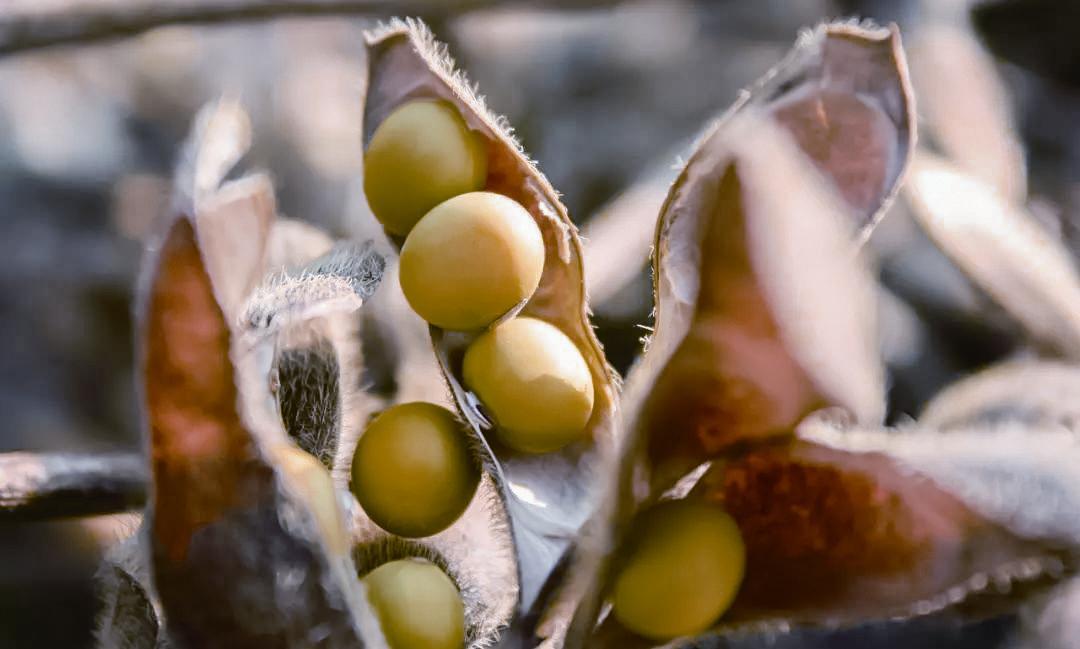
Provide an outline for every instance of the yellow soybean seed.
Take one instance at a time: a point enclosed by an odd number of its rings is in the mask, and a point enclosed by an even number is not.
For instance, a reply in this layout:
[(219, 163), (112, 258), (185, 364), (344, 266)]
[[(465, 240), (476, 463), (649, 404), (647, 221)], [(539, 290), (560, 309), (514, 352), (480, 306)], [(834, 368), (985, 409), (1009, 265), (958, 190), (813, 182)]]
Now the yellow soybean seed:
[(698, 633), (708, 628), (728, 609), (737, 594), (745, 570), (745, 547), (737, 525), (729, 515), (717, 507), (705, 503), (686, 501), (661, 502), (641, 516), (628, 540), (627, 552), (613, 585), (612, 597), (613, 613), (625, 627), (638, 634), (659, 640)]
[(448, 102), (436, 100), (413, 100), (397, 108), (376, 128), (365, 155), (364, 168), (364, 190), (373, 213), (390, 234), (405, 236), (420, 218), (436, 205), (454, 196), (484, 188), (487, 170), (486, 146), (482, 136), (471, 131), (455, 107)]
[(554, 451), (580, 438), (591, 415), (594, 398), (592, 375), (580, 351), (564, 333), (549, 323), (531, 317), (519, 317), (504, 323), (478, 337), (467, 349), (463, 365), (464, 382), (480, 399), (497, 422), (496, 435), (507, 445), (522, 452), (541, 453)]
[(378, 617), (384, 635), (391, 649), (460, 649), (464, 644), (465, 633), (463, 604), (459, 591), (449, 577), (435, 565), (425, 560), (411, 558), (384, 563), (364, 577), (368, 598)]
[(309, 506), (321, 533), (327, 545), (327, 549), (336, 554), (345, 554), (349, 548), (348, 536), (344, 526), (335, 488), (329, 472), (315, 457), (300, 449), (290, 445), (283, 444), (272, 451), (273, 459), (290, 484), (294, 492), (298, 496)]
[(353, 457), (351, 488), (362, 508), (375, 523), (392, 534), (412, 538), (432, 535), (441, 531), (458, 519), (470, 503), (479, 483), (480, 469), (470, 451), (465, 431), (448, 410), (430, 403), (414, 402), (395, 406), (379, 414), (369, 425), (359, 440)]
[(517, 202), (504, 196), (487, 192), (473, 192), (450, 199), (435, 207), (416, 224), (401, 250), (400, 265), (400, 281), (403, 293), (414, 310), (428, 322), (444, 329), (464, 331), (484, 328), (533, 294), (539, 283), (544, 264), (544, 243), (540, 230), (530, 214)]

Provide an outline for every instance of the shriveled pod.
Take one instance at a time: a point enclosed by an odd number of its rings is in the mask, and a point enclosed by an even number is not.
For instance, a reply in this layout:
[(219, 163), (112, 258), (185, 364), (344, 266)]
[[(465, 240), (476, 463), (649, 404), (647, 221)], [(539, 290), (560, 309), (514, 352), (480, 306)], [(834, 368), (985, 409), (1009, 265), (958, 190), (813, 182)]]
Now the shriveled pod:
[[(566, 646), (586, 646), (605, 591), (611, 548), (627, 530), (634, 513), (673, 488), (684, 495), (690, 483), (682, 479), (703, 463), (747, 448), (791, 440), (795, 426), (811, 412), (832, 406), (863, 422), (879, 422), (884, 412), (884, 387), (874, 319), (874, 283), (857, 250), (896, 189), (914, 140), (914, 125), (905, 66), (897, 31), (842, 24), (824, 26), (804, 36), (787, 59), (705, 134), (671, 189), (658, 219), (653, 261), (656, 323), (643, 358), (631, 370), (623, 400), (622, 429), (625, 439), (613, 498), (579, 547), (581, 577), (571, 576), (566, 592), (584, 598), (574, 617)], [(559, 637), (558, 615), (539, 634)], [(595, 560), (601, 564), (594, 584), (572, 582), (594, 574)]]
[(1052, 353), (1074, 359), (1080, 356), (1080, 284), (1073, 260), (1062, 242), (1044, 228), (1022, 205), (1012, 202), (991, 185), (968, 174), (948, 161), (921, 151), (914, 161), (909, 183), (905, 186), (904, 193), (920, 226), (973, 283), (984, 291), (1024, 328), (1035, 341)]
[[(452, 190), (458, 194), (480, 191), (513, 199), (541, 232), (543, 263), (537, 287), (517, 304), (509, 304), (489, 322), (488, 333), (501, 331), (501, 324), (532, 317), (556, 328), (581, 355), (591, 384), (591, 412), (578, 438), (552, 452), (530, 453), (515, 451), (500, 441), (497, 419), (466, 386), (463, 358), (469, 345), (485, 335), (484, 330), (448, 331), (433, 325), (430, 330), (433, 345), (459, 411), (467, 423), (508, 511), (521, 583), (518, 609), (528, 611), (544, 581), (597, 502), (593, 478), (612, 449), (616, 391), (610, 371), (588, 321), (582, 265), (582, 249), (574, 227), (548, 181), (526, 157), (505, 123), (490, 113), (422, 24), (396, 21), (368, 37), (369, 80), (363, 130), (368, 149), (377, 144), (379, 128), (402, 106), (434, 101), (461, 122), (468, 134), (457, 136), (463, 152), (482, 152), (485, 164), (464, 166), (463, 182)], [(402, 244), (402, 229), (380, 216), (396, 243)], [(405, 256), (411, 241), (424, 226), (432, 211), (415, 226), (405, 244)], [(482, 168), (485, 172), (474, 177), (465, 172)], [(439, 209), (464, 197), (459, 195), (440, 205)], [(378, 216), (380, 206), (371, 202)]]

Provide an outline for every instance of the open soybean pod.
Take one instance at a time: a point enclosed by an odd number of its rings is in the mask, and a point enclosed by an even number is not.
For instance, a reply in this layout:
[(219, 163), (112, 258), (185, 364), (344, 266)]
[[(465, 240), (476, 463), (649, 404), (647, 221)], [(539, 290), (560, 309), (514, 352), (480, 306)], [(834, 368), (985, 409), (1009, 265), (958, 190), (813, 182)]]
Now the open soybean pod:
[[(273, 375), (276, 379), (278, 408), (287, 432), (300, 447), (319, 458), (332, 472), (339, 497), (347, 500), (346, 525), (357, 576), (383, 575), (379, 583), (391, 593), (422, 593), (439, 601), (459, 600), (465, 623), (452, 622), (442, 627), (424, 622), (433, 612), (424, 610), (427, 600), (407, 598), (402, 602), (384, 594), (381, 599), (380, 625), (402, 635), (389, 639), (391, 646), (412, 646), (405, 638), (411, 633), (462, 635), (469, 646), (486, 646), (511, 615), (518, 588), (505, 510), (489, 478), (484, 478), (472, 503), (448, 529), (421, 539), (402, 539), (377, 527), (346, 490), (358, 438), (375, 405), (359, 384), (359, 352), (355, 338), (353, 313), (374, 289), (383, 271), (382, 259), (369, 244), (333, 243), (299, 224), (282, 221), (275, 229), (270, 244), (268, 267), (285, 269), (271, 273), (248, 299), (240, 321), (250, 344), (268, 340), (275, 349)], [(438, 580), (409, 572), (384, 572), (416, 559), (426, 561), (430, 574), (443, 575), (444, 597), (438, 599)], [(438, 646), (429, 634), (416, 641), (423, 646)], [(392, 463), (390, 457), (374, 457), (375, 463)], [(414, 591), (393, 588), (411, 582)], [(279, 237), (285, 237), (289, 245), (277, 246)], [(310, 255), (324, 250), (324, 254), (309, 262)], [(451, 489), (451, 485), (439, 484), (437, 489)], [(415, 618), (402, 611), (415, 611)]]
[[(934, 614), (948, 615), (954, 624), (1014, 610), (1031, 596), (1054, 584), (1075, 565), (1069, 551), (1075, 522), (1056, 521), (1046, 510), (1075, 510), (1074, 480), (1050, 454), (1040, 452), (1038, 458), (1022, 457), (1023, 429), (1013, 429), (1007, 452), (990, 432), (951, 437), (951, 433), (838, 428), (828, 422), (812, 421), (800, 427), (799, 438), (783, 445), (762, 446), (712, 462), (682, 502), (724, 510), (736, 523), (746, 551), (745, 573), (730, 608), (707, 631), (688, 632), (687, 637), (644, 638), (626, 629), (616, 611), (603, 620), (588, 642), (589, 647), (708, 646), (738, 637), (750, 646), (787, 641), (808, 629), (834, 633), (885, 626), (887, 621), (905, 620), (916, 628), (932, 623)], [(1052, 446), (1061, 457), (1075, 459), (1077, 445), (1060, 430), (1035, 437)], [(1046, 500), (1048, 505), (1017, 516), (1026, 503)]]
[(655, 329), (645, 354), (628, 378), (625, 418), (629, 431), (639, 427), (653, 476), (652, 492), (665, 489), (700, 462), (738, 444), (774, 436), (787, 436), (802, 417), (822, 407), (839, 406), (861, 421), (878, 421), (884, 412), (883, 374), (875, 343), (872, 280), (857, 257), (856, 247), (867, 235), (895, 191), (914, 142), (912, 107), (898, 34), (885, 30), (869, 31), (849, 25), (833, 25), (806, 35), (784, 62), (704, 136), (668, 195), (657, 225), (654, 259)]
[(873, 323), (873, 283), (856, 249), (896, 189), (914, 140), (910, 99), (898, 34), (885, 30), (872, 31), (836, 24), (806, 35), (788, 58), (711, 130), (706, 133), (667, 197), (657, 225), (654, 259), (655, 329), (644, 356), (629, 375), (624, 418), (642, 457), (651, 468), (650, 494), (660, 493), (700, 463), (738, 445), (788, 435), (804, 416), (822, 407), (839, 406), (861, 421), (878, 421), (884, 412), (884, 388)]
[[(1070, 620), (1075, 594), (1066, 600), (1042, 599), (1045, 589), (1069, 577), (1062, 589), (1075, 591), (1080, 542), (1078, 483), (1075, 468), (1080, 448), (1074, 433), (1056, 425), (1004, 417), (995, 421), (983, 420), (941, 431), (919, 424), (908, 429), (890, 430), (836, 427), (825, 422), (811, 421), (799, 430), (803, 440), (836, 455), (892, 464), (904, 477), (904, 489), (911, 492), (933, 486), (968, 509), (967, 521), (981, 521), (974, 527), (967, 525), (959, 539), (966, 547), (962, 561), (937, 566), (938, 577), (959, 566), (973, 572), (942, 596), (914, 605), (916, 616), (946, 603), (973, 618), (1027, 605), (1021, 620), (1025, 647), (1069, 647), (1077, 627)], [(906, 583), (917, 584), (921, 576), (910, 571)], [(948, 547), (947, 538), (935, 533), (938, 547)], [(925, 508), (920, 501), (921, 516), (931, 514), (937, 506)], [(941, 521), (924, 529), (928, 532), (941, 531)]]
[(160, 600), (168, 638), (180, 646), (220, 647), (383, 646), (379, 628), (367, 605), (352, 562), (343, 516), (330, 475), (318, 462), (289, 443), (279, 420), (261, 411), (270, 397), (267, 377), (235, 363), (234, 339), (201, 252), (199, 235), (189, 218), (181, 217), (171, 223), (146, 274), (142, 299), (140, 364), (148, 425), (152, 482), (151, 498), (144, 526), (156, 592)]
[[(621, 432), (625, 435), (615, 491), (579, 546), (579, 575), (571, 575), (566, 594), (582, 598), (569, 629), (566, 646), (592, 646), (604, 636), (612, 647), (633, 640), (619, 634), (590, 637), (600, 614), (600, 601), (611, 593), (612, 568), (635, 514), (671, 489), (684, 496), (704, 463), (758, 446), (791, 442), (795, 425), (812, 412), (834, 406), (860, 422), (879, 422), (884, 413), (884, 384), (874, 319), (874, 284), (858, 248), (893, 195), (913, 145), (914, 123), (905, 65), (897, 31), (841, 24), (824, 26), (804, 36), (790, 55), (703, 136), (669, 193), (658, 220), (653, 263), (657, 322), (644, 356), (630, 372), (623, 399)], [(555, 615), (538, 632), (555, 639), (564, 631)]]
[[(292, 445), (274, 403), (269, 370), (275, 346), (272, 336), (240, 336), (248, 295), (283, 239), (297, 240), (287, 232), (277, 234), (272, 189), (263, 175), (222, 182), (250, 142), (244, 111), (231, 102), (219, 102), (202, 110), (176, 175), (175, 213), (142, 275), (138, 327), (141, 386), (148, 426), (151, 479), (149, 504), (140, 531), (111, 552), (101, 573), (106, 604), (99, 633), (100, 646), (143, 648), (170, 646), (385, 647), (353, 565), (346, 518), (329, 473), (314, 457)], [(352, 274), (339, 280), (356, 299), (371, 292), (380, 277)]]
[[(363, 130), (369, 157), (380, 127), (403, 105), (426, 100), (451, 111), (463, 122), (473, 143), (465, 147), (466, 151), (482, 150), (486, 165), (464, 164), (466, 182), (452, 190), (457, 193), (480, 190), (512, 199), (535, 225), (542, 239), (542, 268), (536, 289), (472, 331), (451, 331), (432, 325), (432, 342), (459, 411), (469, 425), (480, 452), (508, 508), (521, 584), (518, 609), (529, 610), (542, 584), (597, 503), (594, 477), (612, 450), (617, 388), (587, 317), (581, 242), (553, 188), (525, 155), (504, 122), (491, 114), (449, 60), (445, 51), (419, 22), (395, 22), (368, 37), (369, 80)], [(513, 450), (502, 441), (511, 413), (496, 413), (467, 388), (463, 357), (470, 344), (486, 334), (520, 322), (537, 329), (536, 320), (542, 321), (582, 357), (590, 385), (591, 409), (575, 440), (556, 450), (530, 453)], [(369, 176), (375, 172), (368, 163), (366, 182), (369, 200), (378, 216), (379, 184)], [(398, 227), (392, 218), (379, 217), (398, 244), (407, 229)], [(429, 212), (404, 242), (402, 269), (411, 242), (434, 211)], [(483, 169), (482, 175), (469, 176), (475, 169)], [(490, 282), (502, 279), (492, 271)]]

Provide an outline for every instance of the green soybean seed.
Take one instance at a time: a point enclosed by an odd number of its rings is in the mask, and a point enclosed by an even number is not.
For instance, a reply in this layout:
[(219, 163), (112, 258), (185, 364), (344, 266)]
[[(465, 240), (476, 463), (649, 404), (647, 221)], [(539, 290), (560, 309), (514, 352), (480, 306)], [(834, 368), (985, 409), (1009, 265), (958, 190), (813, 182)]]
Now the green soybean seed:
[(745, 567), (745, 547), (737, 525), (727, 513), (710, 504), (683, 500), (663, 502), (646, 511), (636, 523), (628, 541), (627, 550), (613, 586), (612, 595), (613, 613), (622, 625), (634, 632), (653, 639), (661, 640), (703, 632), (731, 606), (741, 583)]
[(379, 414), (369, 425), (359, 440), (353, 457), (351, 488), (362, 508), (375, 523), (392, 534), (411, 538), (427, 536), (440, 532), (460, 517), (471, 501), (480, 480), (480, 468), (472, 456), (464, 429), (447, 409), (429, 403), (415, 402), (395, 406)]
[(406, 236), (414, 225), (432, 208), (451, 197), (484, 188), (487, 170), (486, 144), (481, 136), (471, 131), (455, 107), (447, 101), (422, 99), (410, 101), (397, 108), (376, 128), (366, 152), (364, 163), (364, 190), (371, 210), (388, 232), (400, 236)]
[(400, 282), (404, 295), (414, 310), (428, 322), (444, 329), (466, 331), (485, 327), (531, 296), (538, 286), (544, 267), (545, 251), (542, 233), (533, 218), (519, 203), (505, 196), (488, 192), (473, 192), (452, 198), (435, 207), (416, 224), (402, 247), (400, 261)]
[(594, 389), (591, 373), (580, 351), (566, 335), (556, 327), (536, 318), (518, 317), (482, 334), (467, 349), (462, 366), (466, 386), (475, 393), (497, 422), (496, 434), (503, 443), (519, 451), (533, 453), (551, 452), (582, 438), (593, 409)]
[(463, 602), (458, 590), (450, 578), (434, 564), (423, 559), (409, 558), (383, 564), (364, 577), (368, 598), (378, 617), (384, 635), (391, 649), (460, 649), (464, 644), (465, 635)]

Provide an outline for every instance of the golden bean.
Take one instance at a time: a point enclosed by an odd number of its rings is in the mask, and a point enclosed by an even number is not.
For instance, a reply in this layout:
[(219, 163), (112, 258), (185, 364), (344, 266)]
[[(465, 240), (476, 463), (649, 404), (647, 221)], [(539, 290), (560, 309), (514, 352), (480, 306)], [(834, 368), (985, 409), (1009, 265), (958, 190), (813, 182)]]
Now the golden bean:
[(364, 168), (364, 190), (373, 213), (390, 233), (401, 236), (407, 235), (417, 221), (436, 205), (454, 196), (484, 188), (487, 170), (486, 145), (481, 135), (471, 132), (455, 107), (445, 100), (412, 100), (397, 108), (376, 128), (365, 155)]
[(478, 486), (481, 471), (470, 450), (465, 432), (449, 410), (429, 403), (415, 402), (395, 406), (379, 414), (369, 425), (359, 440), (352, 461), (352, 490), (363, 509), (376, 524), (395, 535), (406, 537), (430, 536), (450, 526), (467, 508)]
[(542, 453), (556, 450), (581, 437), (592, 412), (594, 397), (592, 377), (581, 352), (563, 332), (549, 323), (531, 317), (518, 317), (480, 335), (470, 346), (465, 353), (463, 372), (466, 386), (476, 394), (497, 422), (496, 434), (507, 446), (523, 452)]
[(414, 310), (429, 323), (449, 330), (473, 330), (485, 327), (532, 295), (539, 283), (544, 264), (544, 245), (541, 231), (530, 214), (517, 202), (504, 196), (487, 192), (473, 192), (450, 199), (437, 206), (420, 220), (409, 235), (401, 251), (400, 264), (400, 283), (405, 296)]
[(614, 582), (612, 601), (614, 616), (627, 628), (641, 635), (658, 640), (703, 632), (724, 613), (734, 600), (743, 577), (745, 566), (745, 547), (737, 525), (727, 513), (712, 505), (684, 500), (663, 502), (646, 511), (636, 523), (631, 533), (621, 567)]
[(435, 565), (425, 560), (410, 558), (386, 563), (375, 569), (364, 578), (369, 600), (375, 611), (390, 649), (460, 649), (465, 644), (464, 609), (460, 594), (451, 579)]

